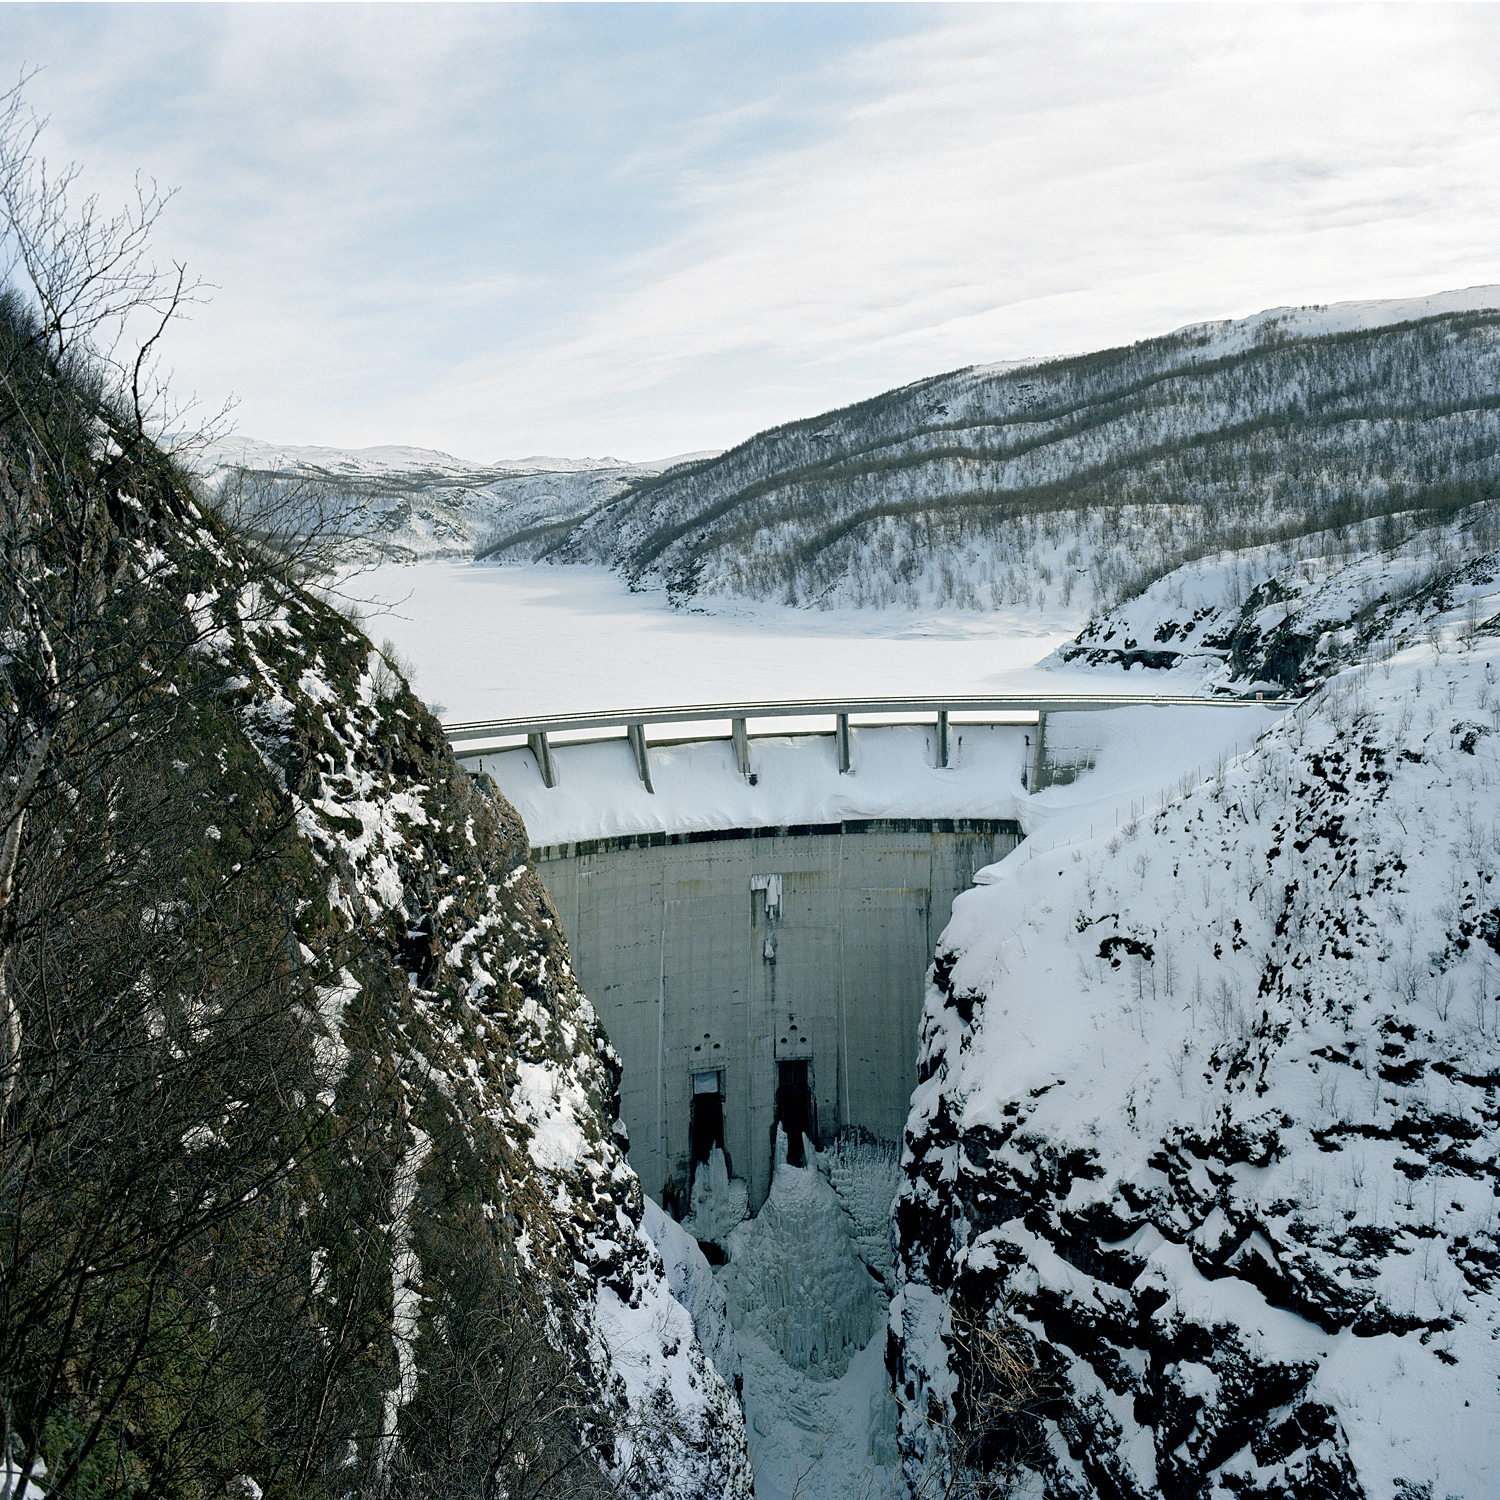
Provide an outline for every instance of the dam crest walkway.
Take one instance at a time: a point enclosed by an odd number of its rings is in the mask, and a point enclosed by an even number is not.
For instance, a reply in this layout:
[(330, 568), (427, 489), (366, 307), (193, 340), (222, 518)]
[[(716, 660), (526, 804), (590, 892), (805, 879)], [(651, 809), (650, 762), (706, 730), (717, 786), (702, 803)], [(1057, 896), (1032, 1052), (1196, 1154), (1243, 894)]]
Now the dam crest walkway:
[[(640, 780), (648, 791), (653, 791), (647, 726), (682, 727), (686, 739), (730, 738), (740, 774), (750, 776), (750, 725), (756, 721), (833, 720), (832, 725), (802, 732), (833, 732), (841, 774), (852, 769), (850, 725), (912, 722), (897, 716), (922, 715), (916, 722), (935, 723), (935, 764), (940, 770), (950, 765), (950, 723), (1036, 723), (1034, 759), (1038, 771), (1043, 760), (1047, 716), (1051, 713), (1102, 711), (1132, 706), (1291, 709), (1301, 700), (1157, 694), (1122, 693), (1110, 694), (1059, 693), (1047, 695), (1013, 694), (801, 699), (608, 710), (445, 724), (445, 734), (456, 755), (462, 760), (528, 744), (536, 759), (546, 787), (558, 785), (551, 735), (618, 738), (621, 730), (631, 746)], [(728, 735), (696, 732), (688, 727), (728, 724)], [(790, 726), (758, 732), (787, 733)]]

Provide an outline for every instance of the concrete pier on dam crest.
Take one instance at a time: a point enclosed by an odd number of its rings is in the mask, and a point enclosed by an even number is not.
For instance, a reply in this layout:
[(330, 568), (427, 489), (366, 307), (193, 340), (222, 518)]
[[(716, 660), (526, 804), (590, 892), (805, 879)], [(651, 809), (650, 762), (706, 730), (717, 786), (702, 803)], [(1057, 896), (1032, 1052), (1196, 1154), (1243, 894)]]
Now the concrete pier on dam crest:
[[(795, 1161), (804, 1132), (821, 1150), (849, 1128), (899, 1143), (909, 1110), (926, 971), (955, 901), (981, 869), (1010, 855), (1024, 837), (1019, 810), (1039, 789), (1070, 780), (1093, 764), (1096, 710), (1134, 705), (1210, 707), (1214, 700), (1113, 697), (738, 705), (447, 726), (455, 752), (475, 773), (488, 773), (527, 820), (536, 868), (556, 906), (579, 977), (622, 1061), (621, 1117), (644, 1189), (680, 1218), (686, 1213), (694, 1164), (720, 1145), (756, 1212), (769, 1191), (778, 1122)], [(757, 808), (811, 812), (806, 822), (757, 822)], [(681, 820), (706, 808), (715, 826), (682, 827)], [(799, 783), (795, 797), (766, 796), (776, 781)], [(952, 809), (956, 816), (891, 816), (896, 811)], [(593, 825), (611, 836), (568, 838)]]

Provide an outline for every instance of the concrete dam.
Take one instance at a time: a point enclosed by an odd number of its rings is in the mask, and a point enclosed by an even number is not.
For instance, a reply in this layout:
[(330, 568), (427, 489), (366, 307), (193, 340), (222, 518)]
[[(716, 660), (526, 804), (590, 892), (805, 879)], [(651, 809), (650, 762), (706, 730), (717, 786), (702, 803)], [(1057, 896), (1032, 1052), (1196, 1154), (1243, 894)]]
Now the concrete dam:
[(849, 1129), (899, 1143), (909, 1111), (926, 972), (955, 900), (982, 870), (1017, 849), (1031, 796), (1093, 764), (1102, 709), (1163, 699), (966, 700), (961, 704), (740, 705), (448, 727), (450, 742), (471, 771), (488, 773), (526, 820), (537, 869), (555, 904), (581, 981), (622, 1061), (621, 1115), (642, 1187), (680, 1219), (687, 1211), (694, 1168), (718, 1145), (756, 1213), (770, 1188), (778, 1126), (785, 1131), (789, 1159), (798, 1162), (804, 1134), (821, 1150)]
[(630, 1133), (630, 1157), (647, 1190), (681, 1215), (693, 1161), (722, 1145), (731, 1173), (746, 1180), (752, 1213), (768, 1191), (776, 1124), (783, 1124), (795, 1163), (804, 1133), (822, 1149), (850, 1126), (899, 1142), (916, 1080), (914, 1062), (925, 971), (956, 895), (971, 884), (974, 872), (1011, 852), (1022, 834), (1014, 820), (878, 819), (811, 825), (630, 836), (536, 848), (537, 870), (556, 903), (581, 979), (623, 1061), (622, 1117)]

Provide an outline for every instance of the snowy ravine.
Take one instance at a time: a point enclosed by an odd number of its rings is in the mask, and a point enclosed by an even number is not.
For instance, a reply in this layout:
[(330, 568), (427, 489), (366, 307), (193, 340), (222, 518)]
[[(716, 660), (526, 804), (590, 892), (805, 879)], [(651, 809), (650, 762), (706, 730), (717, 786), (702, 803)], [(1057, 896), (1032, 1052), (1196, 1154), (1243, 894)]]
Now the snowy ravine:
[[(1401, 562), (1373, 552), (1343, 562), (1353, 606), (1314, 630), (1330, 591), (1291, 569), (1245, 607), (1267, 639), (1286, 622), (1303, 634), (1284, 679), (1323, 687), (1222, 771), (1112, 832), (993, 868), (956, 904), (927, 996), (897, 1218), (898, 1263), (890, 1349), (908, 1480), (942, 1458), (947, 1430), (972, 1390), (954, 1356), (953, 1310), (1007, 1330), (1040, 1364), (1038, 1398), (989, 1456), (1013, 1460), (1047, 1496), (1483, 1497), (1500, 1493), (1500, 1255), (1496, 1218), (1500, 1056), (1500, 558), (1459, 554), (1408, 587), (1363, 584)], [(1101, 649), (1111, 628), (1147, 643), (1202, 570), (1166, 579), (1130, 620), (1108, 619), (1090, 632)], [(1206, 678), (1274, 679), (1251, 642), (1230, 671), (1222, 654), (1192, 668)]]
[[(698, 1171), (692, 1216), (678, 1225), (648, 1201), (646, 1227), (663, 1251), (674, 1295), (692, 1310), (697, 1336), (739, 1395), (744, 1412), (758, 1500), (790, 1500), (811, 1496), (842, 1500), (883, 1500), (901, 1491), (895, 1451), (895, 1410), (883, 1361), (890, 1271), (890, 1208), (898, 1178), (897, 1156), (887, 1144), (850, 1133), (820, 1153), (807, 1141), (807, 1166), (788, 1166), (782, 1136), (772, 1186), (759, 1215), (746, 1219), (746, 1184), (725, 1174), (723, 1153), (716, 1148)], [(700, 1245), (717, 1246), (711, 1268)]]

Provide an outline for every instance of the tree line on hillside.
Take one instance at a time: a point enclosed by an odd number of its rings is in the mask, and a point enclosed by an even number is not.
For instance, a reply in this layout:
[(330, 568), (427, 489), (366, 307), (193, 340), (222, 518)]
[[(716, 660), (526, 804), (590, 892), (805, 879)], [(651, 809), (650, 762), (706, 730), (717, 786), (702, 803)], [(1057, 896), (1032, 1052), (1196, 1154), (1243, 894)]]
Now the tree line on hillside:
[[(845, 410), (762, 434), (719, 458), (636, 484), (623, 497), (580, 520), (545, 523), (491, 541), (489, 555), (605, 563), (679, 596), (715, 591), (800, 602), (895, 602), (924, 581), (932, 602), (1013, 603), (1022, 587), (995, 577), (1019, 569), (1029, 598), (1062, 559), (1020, 546), (1022, 521), (1056, 516), (1087, 549), (1058, 590), (1087, 586), (1093, 608), (1106, 608), (1193, 556), (1394, 517), (1403, 525), (1424, 525), (1492, 492), (1500, 466), (1500, 313), (1466, 313), (1384, 328), (1293, 340), (1273, 327), (1247, 350), (1210, 357), (1200, 351), (1207, 338), (1184, 336), (990, 376), (959, 371)], [(1110, 512), (1117, 542), (1107, 543), (1092, 520)]]

